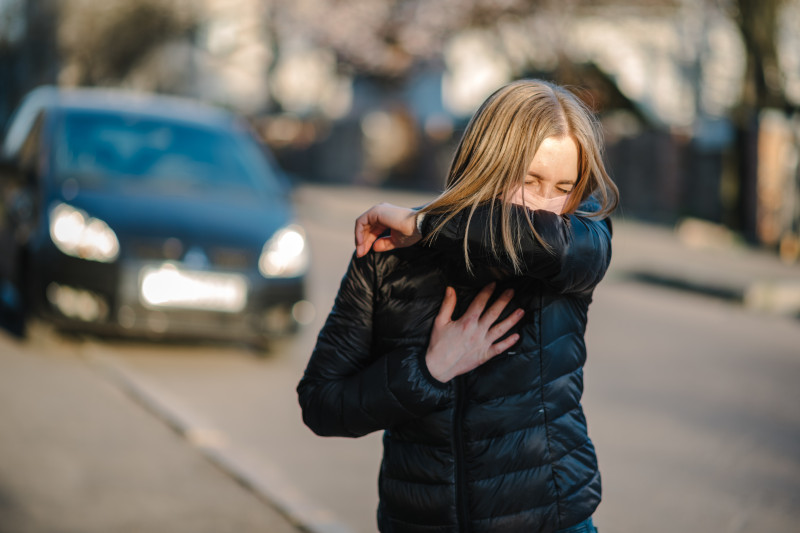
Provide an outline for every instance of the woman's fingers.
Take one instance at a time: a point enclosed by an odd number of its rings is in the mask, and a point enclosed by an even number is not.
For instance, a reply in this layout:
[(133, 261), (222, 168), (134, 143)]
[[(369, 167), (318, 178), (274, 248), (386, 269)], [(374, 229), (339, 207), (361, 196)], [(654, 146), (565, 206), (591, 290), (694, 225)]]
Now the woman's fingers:
[[(481, 315), (496, 286), (492, 283), (481, 290), (471, 303), (466, 313), (457, 320), (451, 320), (456, 306), (456, 291), (451, 287), (447, 287), (440, 309), (434, 322), (425, 359), (432, 376), (439, 381), (447, 382), (454, 377), (470, 371), (511, 347), (519, 338), (519, 334), (514, 334), (500, 341), (494, 342), (504, 335), (520, 320), (524, 313), (519, 309), (498, 323), (493, 325), (492, 321), (482, 319)], [(506, 292), (485, 312), (493, 314), (502, 312), (510, 300), (511, 296), (510, 292)]]
[(354, 228), (355, 242), (358, 249), (364, 241), (367, 232), (367, 228), (369, 225), (368, 216), (368, 212), (363, 213), (356, 219)]
[(369, 250), (375, 241), (385, 230), (386, 226), (380, 224), (375, 215), (375, 208), (371, 208), (356, 219), (354, 231), (355, 237), (356, 251), (357, 257), (363, 257)]
[(483, 314), (480, 319), (481, 323), (486, 324), (487, 327), (494, 323), (500, 316), (513, 297), (513, 289), (506, 289)]
[(493, 344), (496, 339), (501, 337), (511, 329), (515, 325), (519, 322), (524, 315), (524, 311), (521, 309), (517, 309), (502, 321), (490, 328), (487, 333), (487, 337)]
[[(382, 252), (392, 250), (398, 247), (393, 242), (392, 237), (383, 237), (376, 239), (372, 245), (372, 249), (377, 252)], [(368, 246), (366, 250), (370, 250)]]
[(373, 206), (356, 219), (354, 230), (357, 256), (361, 257), (365, 255), (387, 229), (391, 229), (391, 242), (382, 242), (375, 250), (379, 252), (412, 245), (421, 239), (421, 235), (416, 226), (416, 211), (410, 209), (384, 203)]
[(513, 334), (499, 342), (493, 344), (488, 354), (487, 360), (506, 351), (512, 346), (519, 340), (519, 334)]
[(365, 232), (362, 236), (360, 240), (356, 239), (356, 253), (357, 257), (363, 257), (370, 249), (372, 247), (378, 236), (368, 232)]
[(483, 313), (486, 305), (494, 290), (496, 283), (492, 282), (486, 286), (477, 294), (464, 314), (465, 317), (472, 317), (479, 319)]
[(451, 321), (453, 313), (455, 309), (457, 299), (455, 290), (451, 287), (447, 287), (445, 293), (440, 309), (435, 321), (440, 327), (446, 325)]
[(356, 219), (355, 228), (355, 236), (357, 256), (362, 257), (369, 251), (376, 239), (387, 229), (382, 212), (382, 205), (379, 204), (372, 207), (363, 213)]

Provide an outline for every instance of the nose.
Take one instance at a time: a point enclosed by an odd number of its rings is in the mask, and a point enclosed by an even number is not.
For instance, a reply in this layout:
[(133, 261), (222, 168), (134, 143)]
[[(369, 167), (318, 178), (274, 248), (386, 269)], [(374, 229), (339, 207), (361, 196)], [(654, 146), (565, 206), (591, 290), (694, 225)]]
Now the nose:
[(548, 200), (558, 197), (560, 194), (553, 185), (547, 184), (543, 184), (540, 188), (539, 195)]
[(549, 193), (547, 186), (539, 181), (535, 181), (526, 185), (526, 190), (531, 193), (542, 198), (547, 198)]

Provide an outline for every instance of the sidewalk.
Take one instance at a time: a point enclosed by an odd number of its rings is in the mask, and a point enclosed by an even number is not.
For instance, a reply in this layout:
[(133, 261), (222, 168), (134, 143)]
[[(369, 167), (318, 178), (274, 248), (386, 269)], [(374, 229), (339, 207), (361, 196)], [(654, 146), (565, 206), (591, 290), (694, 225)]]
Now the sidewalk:
[(689, 220), (678, 225), (675, 229), (633, 221), (615, 220), (613, 256), (609, 276), (618, 279), (627, 279), (659, 285), (679, 290), (685, 290), (725, 299), (755, 312), (800, 317), (800, 263), (786, 265), (773, 253), (751, 247), (739, 242), (726, 230), (700, 221)]
[(211, 463), (174, 432), (108, 383), (93, 367), (61, 346), (49, 346), (40, 339), (30, 339), (24, 349), (0, 330), (0, 526), (1, 533), (71, 531), (86, 533), (161, 531), (173, 533), (245, 533), (250, 532), (295, 533), (299, 530), (272, 508)]

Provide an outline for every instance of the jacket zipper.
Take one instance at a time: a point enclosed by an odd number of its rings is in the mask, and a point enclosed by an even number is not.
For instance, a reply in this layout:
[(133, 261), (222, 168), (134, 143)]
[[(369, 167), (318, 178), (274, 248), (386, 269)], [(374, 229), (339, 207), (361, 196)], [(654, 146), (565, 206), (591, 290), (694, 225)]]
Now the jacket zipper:
[(469, 516), (466, 489), (466, 471), (464, 460), (465, 455), (463, 437), (462, 433), (463, 429), (462, 420), (465, 401), (463, 376), (456, 376), (455, 381), (456, 405), (454, 410), (453, 431), (455, 459), (455, 477), (456, 505), (458, 525), (458, 531), (465, 533), (469, 531)]

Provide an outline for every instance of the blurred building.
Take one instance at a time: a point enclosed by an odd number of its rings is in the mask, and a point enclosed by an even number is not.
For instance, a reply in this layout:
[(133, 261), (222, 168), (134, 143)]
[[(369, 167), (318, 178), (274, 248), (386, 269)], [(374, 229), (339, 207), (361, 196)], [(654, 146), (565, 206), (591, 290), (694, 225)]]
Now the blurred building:
[(274, 59), (271, 33), (266, 3), (260, 0), (203, 0), (195, 2), (196, 16), (199, 22), (195, 31), (191, 62), (194, 74), (191, 84), (186, 91), (199, 98), (215, 102), (234, 109), (243, 114), (261, 113), (271, 105), (268, 71)]
[[(747, 63), (745, 45), (732, 13), (737, 3), (684, 0), (605, 0), (470, 2), (459, 0), (356, 1), (344, 3), (317, 0), (119, 0), (103, 3), (87, 0), (2, 0), (2, 13), (26, 20), (21, 24), (4, 24), (0, 66), (14, 81), (0, 96), (0, 113), (6, 113), (24, 88), (46, 81), (68, 84), (119, 84), (149, 90), (185, 94), (216, 102), (251, 117), (255, 128), (274, 149), (283, 165), (302, 180), (437, 189), (441, 187), (455, 143), (464, 125), (481, 101), (498, 86), (517, 77), (538, 76), (585, 88), (580, 93), (598, 111), (606, 131), (609, 167), (622, 192), (622, 215), (670, 223), (688, 215), (750, 232), (767, 245), (781, 247), (790, 258), (800, 233), (798, 160), (800, 73), (800, 0), (783, 1), (775, 37), (781, 89), (787, 100), (786, 109), (768, 109), (744, 124), (736, 121)], [(97, 50), (108, 51), (107, 67)]]

